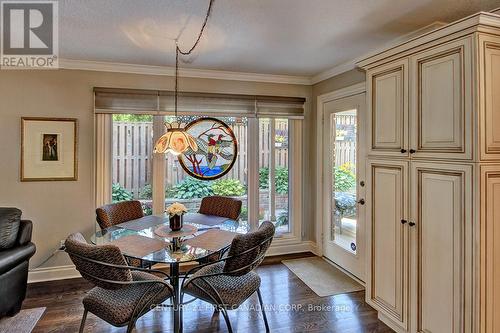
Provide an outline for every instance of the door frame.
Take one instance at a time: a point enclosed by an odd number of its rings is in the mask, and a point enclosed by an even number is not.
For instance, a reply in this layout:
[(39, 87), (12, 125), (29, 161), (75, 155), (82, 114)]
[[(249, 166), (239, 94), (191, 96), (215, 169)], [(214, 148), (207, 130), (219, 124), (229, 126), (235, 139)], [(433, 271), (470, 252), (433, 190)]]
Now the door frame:
[[(315, 207), (316, 210), (315, 219), (317, 253), (320, 257), (324, 255), (323, 243), (324, 223), (325, 214), (323, 212), (324, 204), (322, 198), (323, 190), (323, 161), (318, 157), (323, 156), (323, 133), (324, 111), (324, 104), (329, 102), (363, 93), (366, 93), (366, 83), (362, 82), (344, 88), (320, 95), (317, 97), (316, 112), (317, 117), (316, 122), (316, 154), (317, 158), (316, 169), (316, 193), (320, 193), (322, 195), (317, 196)], [(366, 120), (366, 114), (359, 114), (359, 117), (364, 117)], [(364, 144), (364, 142), (360, 142), (359, 144)]]

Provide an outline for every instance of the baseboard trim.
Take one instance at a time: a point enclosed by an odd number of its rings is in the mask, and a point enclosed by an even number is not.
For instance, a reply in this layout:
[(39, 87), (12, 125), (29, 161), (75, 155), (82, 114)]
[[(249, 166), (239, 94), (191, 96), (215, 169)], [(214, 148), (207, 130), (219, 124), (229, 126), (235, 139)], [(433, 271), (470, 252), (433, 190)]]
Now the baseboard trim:
[(28, 283), (34, 283), (39, 282), (59, 280), (75, 278), (81, 277), (80, 273), (76, 269), (74, 265), (66, 265), (64, 266), (58, 266), (42, 268), (38, 268), (30, 270), (28, 274)]
[(311, 241), (291, 242), (276, 240), (271, 246), (268, 251), (267, 256), (271, 256), (289, 254), (293, 253), (310, 252), (317, 254), (317, 248), (316, 243)]

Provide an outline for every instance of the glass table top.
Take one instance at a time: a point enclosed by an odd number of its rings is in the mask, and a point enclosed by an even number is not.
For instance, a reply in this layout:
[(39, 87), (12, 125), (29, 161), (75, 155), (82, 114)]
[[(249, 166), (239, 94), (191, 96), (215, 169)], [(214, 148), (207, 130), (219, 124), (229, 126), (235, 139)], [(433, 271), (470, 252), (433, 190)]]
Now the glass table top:
[[(202, 259), (229, 246), (230, 243), (222, 245), (220, 249), (216, 251), (207, 249), (200, 246), (194, 247), (184, 242), (192, 237), (196, 237), (209, 230), (214, 229), (229, 231), (237, 233), (242, 233), (238, 221), (226, 219), (221, 223), (216, 225), (207, 225), (203, 224), (204, 216), (200, 214), (185, 214), (191, 215), (187, 224), (194, 226), (199, 230), (191, 236), (183, 237), (180, 239), (175, 239), (160, 237), (154, 232), (156, 228), (169, 224), (169, 220), (168, 215), (157, 215), (152, 218), (158, 221), (156, 225), (148, 226), (152, 223), (144, 223), (144, 221), (151, 221), (151, 217), (146, 217), (129, 222), (123, 223), (127, 228), (116, 225), (101, 231), (97, 231), (91, 238), (92, 243), (98, 245), (112, 244), (121, 238), (129, 236), (140, 236), (165, 242), (165, 246), (158, 250), (143, 256), (126, 253), (127, 256), (156, 263), (179, 263), (193, 261)], [(211, 216), (205, 216), (206, 220), (210, 220)], [(141, 229), (141, 225), (145, 225), (145, 228)], [(174, 242), (179, 245), (174, 247)]]

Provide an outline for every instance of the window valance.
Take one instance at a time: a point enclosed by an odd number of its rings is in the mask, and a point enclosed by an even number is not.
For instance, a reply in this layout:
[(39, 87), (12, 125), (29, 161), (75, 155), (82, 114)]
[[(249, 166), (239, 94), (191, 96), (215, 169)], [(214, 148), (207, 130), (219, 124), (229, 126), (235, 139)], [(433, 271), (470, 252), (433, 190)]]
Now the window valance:
[[(185, 115), (200, 114), (208, 116), (220, 116), (292, 118), (299, 119), (304, 118), (304, 108), (305, 98), (297, 97), (282, 97), (228, 94), (181, 92), (178, 96), (178, 115)], [(166, 91), (110, 88), (94, 88), (94, 112), (98, 114), (107, 113), (128, 113), (145, 114), (172, 115), (174, 111), (174, 91)]]

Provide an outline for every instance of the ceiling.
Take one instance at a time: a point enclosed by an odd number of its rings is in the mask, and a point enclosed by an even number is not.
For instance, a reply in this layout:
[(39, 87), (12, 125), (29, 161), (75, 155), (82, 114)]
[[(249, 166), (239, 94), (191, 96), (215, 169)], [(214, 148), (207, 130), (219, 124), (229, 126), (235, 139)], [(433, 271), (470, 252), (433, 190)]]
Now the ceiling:
[[(436, 21), (449, 22), (481, 10), (487, 11), (500, 6), (500, 0), (286, 0), (216, 0), (204, 37), (193, 55), (185, 59), (181, 67), (204, 69), (286, 75), (313, 76), (358, 57), (395, 39)], [(85, 60), (160, 66), (173, 66), (175, 58), (174, 40), (178, 35), (181, 48), (186, 49), (193, 43), (201, 26), (209, 0), (59, 0), (59, 11), (60, 57), (66, 59)]]

